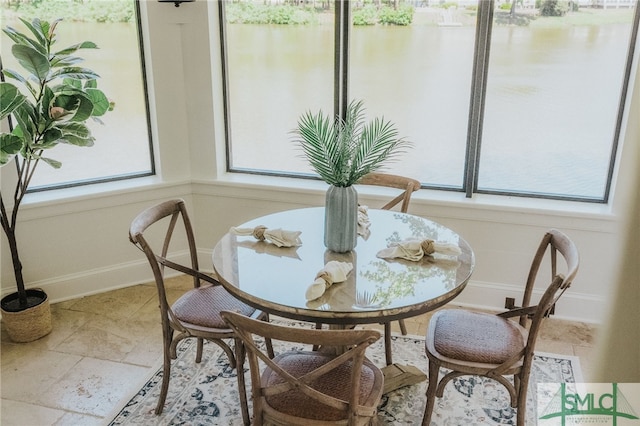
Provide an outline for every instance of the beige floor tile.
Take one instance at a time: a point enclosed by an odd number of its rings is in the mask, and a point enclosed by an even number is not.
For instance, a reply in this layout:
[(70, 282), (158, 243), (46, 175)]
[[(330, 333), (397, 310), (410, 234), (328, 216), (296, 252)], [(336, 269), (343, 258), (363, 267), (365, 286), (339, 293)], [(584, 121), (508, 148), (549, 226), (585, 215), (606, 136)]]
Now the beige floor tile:
[[(159, 301), (156, 293), (154, 293), (154, 297), (148, 301), (135, 312), (135, 318), (138, 320), (148, 322), (155, 322), (159, 328), (161, 325), (161, 321), (160, 314)], [(174, 290), (168, 290), (167, 293), (169, 294), (168, 301), (169, 305), (173, 303), (173, 294)], [(180, 291), (176, 290), (175, 292), (177, 293)], [(176, 300), (179, 296), (175, 296)], [(183, 294), (181, 291), (179, 294)]]
[(83, 358), (69, 373), (43, 390), (40, 400), (41, 404), (83, 414), (89, 414), (95, 416), (103, 417), (112, 412), (121, 401), (124, 396), (132, 394), (140, 385), (143, 379), (150, 374), (150, 369), (143, 367), (90, 358)]
[(597, 328), (590, 324), (561, 320), (551, 317), (543, 323), (539, 336), (541, 339), (562, 341), (574, 345), (593, 346), (596, 339), (597, 332)]
[(163, 356), (162, 353), (163, 344), (161, 335), (154, 338), (143, 339), (137, 342), (130, 352), (126, 354), (122, 361), (129, 364), (152, 367), (158, 367), (161, 365)]
[(67, 339), (59, 344), (56, 349), (63, 352), (83, 356), (115, 361), (121, 361), (133, 350), (136, 345), (136, 339), (128, 336), (120, 335), (118, 327), (124, 327), (131, 322), (127, 321), (118, 321), (110, 320), (114, 324), (107, 324), (108, 319), (104, 318), (98, 320), (89, 322), (75, 333)]
[(150, 366), (156, 365), (161, 362), (163, 343), (159, 309), (156, 307), (155, 320), (149, 320), (139, 321), (135, 324), (137, 328), (135, 335), (135, 345), (126, 355), (123, 359), (123, 362), (137, 365)]
[(3, 426), (23, 426), (30, 425), (34, 426), (45, 425), (54, 425), (64, 417), (66, 412), (62, 410), (53, 409), (36, 405), (11, 400), (1, 399), (1, 408), (0, 421)]
[(71, 335), (56, 346), (55, 350), (73, 354), (117, 361), (125, 360), (128, 354), (142, 341), (154, 340), (161, 337), (161, 329), (159, 321), (140, 320), (136, 316), (116, 319), (98, 314), (85, 314), (88, 320)]
[(585, 346), (575, 345), (574, 350), (575, 354), (580, 358), (580, 362), (584, 381), (589, 382), (593, 381), (597, 359), (597, 349), (593, 347), (589, 346)]
[(564, 355), (575, 356), (572, 345), (556, 340), (537, 339), (535, 348), (535, 352), (542, 352), (560, 354)]
[(75, 413), (69, 413), (67, 412), (61, 419), (54, 423), (52, 423), (52, 426), (103, 426), (105, 423), (105, 419), (101, 417), (98, 417), (90, 415), (86, 415)]
[(156, 292), (153, 287), (144, 285), (139, 285), (81, 298), (69, 306), (68, 310), (87, 312), (98, 314), (111, 318), (129, 318), (139, 309), (152, 298), (156, 296)]
[(193, 288), (193, 280), (191, 276), (185, 275), (179, 275), (181, 276), (172, 277), (165, 280), (165, 285), (167, 289), (181, 290), (185, 291)]
[(79, 356), (44, 350), (37, 350), (30, 348), (28, 344), (18, 345), (8, 345), (2, 344), (2, 364), (1, 368), (2, 386), (2, 398), (29, 403), (40, 403), (40, 398), (46, 389), (72, 371), (83, 358)]
[(57, 305), (52, 305), (52, 317), (53, 329), (51, 333), (41, 340), (46, 343), (47, 347), (52, 349), (71, 336), (93, 318), (94, 314), (92, 313), (59, 308)]

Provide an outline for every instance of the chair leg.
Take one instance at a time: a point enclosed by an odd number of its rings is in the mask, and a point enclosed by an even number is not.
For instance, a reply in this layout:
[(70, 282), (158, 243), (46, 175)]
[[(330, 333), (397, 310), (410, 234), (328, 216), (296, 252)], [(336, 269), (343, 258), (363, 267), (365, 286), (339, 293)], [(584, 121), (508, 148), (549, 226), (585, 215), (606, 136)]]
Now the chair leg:
[(244, 368), (245, 352), (244, 347), (240, 339), (235, 339), (235, 343), (236, 371), (238, 383), (238, 389), (243, 421), (243, 425), (250, 426), (250, 420), (248, 408), (248, 404), (246, 390), (246, 384), (244, 374)]
[(160, 415), (162, 413), (166, 399), (167, 394), (170, 380), (171, 366), (170, 342), (171, 336), (165, 334), (163, 341), (163, 368), (161, 390), (156, 407), (155, 412), (156, 415)]
[(439, 375), (439, 364), (434, 361), (430, 359), (429, 364), (428, 385), (426, 395), (426, 404), (422, 422), (422, 426), (429, 426), (434, 408)]
[(369, 425), (372, 426), (378, 426), (379, 422), (378, 423), (378, 418), (377, 414), (373, 416), (372, 415), (370, 422), (369, 420)]
[(520, 403), (519, 404), (516, 410), (517, 410), (517, 420), (516, 425), (519, 426), (525, 426), (526, 403), (526, 400), (525, 400)]
[[(269, 358), (273, 359), (275, 356), (273, 349), (273, 346), (271, 338), (266, 338), (265, 340), (265, 344), (267, 349), (267, 353), (269, 357)], [(264, 321), (268, 323), (270, 321), (268, 313), (265, 313), (263, 318), (261, 319)]]
[(204, 339), (202, 338), (197, 338), (197, 350), (195, 363), (200, 363), (202, 358), (203, 351), (203, 347)]
[(516, 389), (518, 393), (517, 400), (517, 421), (516, 426), (525, 426), (526, 408), (527, 393), (528, 387), (529, 378), (530, 370), (530, 366), (526, 370), (521, 372), (522, 378), (518, 375), (514, 376), (517, 385)]
[(267, 349), (267, 353), (269, 357), (269, 358), (273, 359), (275, 356), (274, 349), (273, 351), (273, 346), (271, 338), (267, 338), (265, 342)]
[[(315, 323), (315, 329), (319, 330), (322, 329), (323, 324), (321, 323)], [(313, 345), (312, 348), (313, 351), (315, 351), (319, 350), (319, 345)]]
[(398, 320), (398, 321), (401, 331), (402, 335), (407, 335), (407, 331), (405, 323), (403, 319), (402, 319)]
[(386, 363), (387, 365), (391, 365), (393, 363), (392, 359), (391, 340), (391, 326), (390, 322), (385, 322), (384, 325), (384, 337), (385, 351)]

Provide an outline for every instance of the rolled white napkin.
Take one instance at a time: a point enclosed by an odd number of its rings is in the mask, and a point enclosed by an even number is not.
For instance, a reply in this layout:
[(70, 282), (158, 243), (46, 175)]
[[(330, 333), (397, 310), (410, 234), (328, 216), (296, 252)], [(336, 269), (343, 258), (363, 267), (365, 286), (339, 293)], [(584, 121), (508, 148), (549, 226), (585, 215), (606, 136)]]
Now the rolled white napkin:
[(308, 288), (305, 294), (307, 301), (316, 299), (322, 296), (326, 290), (334, 283), (342, 282), (346, 280), (348, 275), (353, 268), (353, 264), (349, 262), (329, 261), (318, 273), (315, 280)]
[(357, 231), (358, 235), (363, 236), (366, 240), (370, 234), (370, 229), (369, 231), (370, 223), (368, 213), (368, 207), (364, 205), (358, 205)]
[(254, 228), (245, 228), (231, 227), (229, 232), (236, 235), (246, 236), (251, 235), (258, 240), (262, 241), (266, 241), (280, 247), (287, 247), (300, 246), (302, 243), (299, 237), (301, 233), (300, 231), (291, 231), (283, 230), (279, 228), (275, 229), (267, 229), (267, 227), (261, 225)]
[(397, 258), (401, 258), (413, 261), (420, 261), (424, 256), (436, 253), (455, 256), (461, 254), (461, 249), (455, 244), (439, 242), (429, 239), (409, 238), (399, 242), (390, 244), (386, 249), (381, 250), (377, 253), (377, 257), (386, 259)]

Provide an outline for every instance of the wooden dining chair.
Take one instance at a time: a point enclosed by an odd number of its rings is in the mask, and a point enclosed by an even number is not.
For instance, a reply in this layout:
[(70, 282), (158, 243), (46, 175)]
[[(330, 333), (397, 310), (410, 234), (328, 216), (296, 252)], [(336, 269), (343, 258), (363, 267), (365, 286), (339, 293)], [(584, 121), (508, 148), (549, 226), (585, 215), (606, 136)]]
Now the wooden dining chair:
[[(511, 407), (517, 408), (517, 426), (525, 426), (527, 392), (537, 336), (544, 318), (548, 317), (558, 299), (571, 284), (578, 271), (579, 253), (574, 243), (563, 232), (553, 229), (545, 233), (533, 259), (524, 290), (522, 306), (496, 315), (469, 311), (462, 309), (449, 309), (438, 311), (432, 316), (427, 330), (425, 346), (429, 364), (429, 382), (427, 390), (427, 400), (422, 425), (430, 425), (436, 397), (442, 397), (446, 384), (454, 378), (465, 375), (478, 375), (488, 377), (501, 383), (509, 392)], [(550, 253), (548, 269), (551, 273), (551, 280), (537, 305), (531, 303), (533, 290), (541, 268), (547, 252)], [(438, 382), (440, 367), (451, 370)], [(564, 270), (560, 273), (559, 256), (565, 260)], [(513, 384), (507, 377), (513, 375)]]
[[(249, 317), (269, 321), (268, 315), (241, 302), (229, 294), (216, 279), (199, 271), (195, 238), (184, 201), (180, 199), (174, 199), (157, 204), (144, 210), (133, 219), (129, 231), (129, 240), (144, 253), (151, 267), (157, 288), (162, 326), (164, 360), (161, 391), (155, 411), (156, 416), (162, 413), (169, 386), (171, 367), (171, 359), (176, 359), (176, 347), (181, 340), (192, 337), (197, 339), (196, 364), (201, 362), (204, 338), (221, 347), (227, 355), (231, 368), (237, 364), (233, 351), (224, 340), (236, 337), (233, 330), (227, 326), (219, 313), (223, 310), (233, 310)], [(165, 284), (165, 267), (192, 276), (194, 288), (186, 292), (173, 304), (169, 306)], [(170, 243), (181, 237), (185, 235), (191, 266), (187, 266), (168, 259)], [(174, 231), (179, 220), (183, 223), (184, 233)], [(269, 351), (273, 357), (272, 347), (268, 341)]]
[(399, 189), (403, 191), (381, 207), (380, 208), (384, 210), (391, 210), (399, 204), (401, 203), (399, 210), (405, 214), (408, 210), (412, 194), (421, 188), (421, 183), (417, 180), (407, 177), (397, 175), (372, 172), (362, 177), (357, 183), (359, 185), (365, 185), (378, 186)]
[[(390, 210), (400, 204), (399, 212), (407, 213), (412, 193), (420, 189), (421, 183), (417, 180), (407, 177), (389, 174), (372, 172), (364, 176), (358, 181), (358, 185), (364, 185), (379, 186), (399, 189), (403, 191), (381, 207), (380, 208), (384, 210)], [(387, 365), (392, 365), (391, 336), (391, 321), (382, 322), (384, 326), (385, 350), (386, 361)], [(407, 335), (406, 326), (403, 319), (398, 320), (402, 335)]]
[[(282, 326), (256, 320), (231, 312), (223, 312), (222, 316), (236, 334), (236, 359), (240, 360), (238, 369), (240, 370), (246, 353), (249, 362), (253, 408), (253, 425), (270, 424), (315, 426), (332, 424), (341, 425), (353, 425), (376, 424), (377, 410), (382, 395), (384, 379), (383, 372), (365, 357), (365, 350), (381, 336), (377, 330), (321, 330)], [(268, 338), (276, 341), (293, 342), (297, 345), (271, 359), (258, 343), (259, 337)], [(300, 344), (351, 348), (339, 354), (300, 349)], [(248, 411), (244, 420), (247, 424)], [(261, 364), (265, 366), (261, 372)]]

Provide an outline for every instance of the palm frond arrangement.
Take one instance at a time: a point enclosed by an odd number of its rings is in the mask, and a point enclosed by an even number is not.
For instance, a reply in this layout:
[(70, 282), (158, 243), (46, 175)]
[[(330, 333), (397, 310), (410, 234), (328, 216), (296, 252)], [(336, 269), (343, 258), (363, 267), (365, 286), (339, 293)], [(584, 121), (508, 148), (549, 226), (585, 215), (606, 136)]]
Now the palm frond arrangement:
[(333, 119), (320, 110), (318, 113), (306, 112), (298, 119), (298, 127), (292, 132), (295, 136), (293, 141), (298, 144), (315, 172), (328, 184), (340, 187), (352, 186), (363, 176), (380, 168), (384, 163), (395, 159), (412, 144), (400, 136), (395, 125), (381, 117), (365, 122), (365, 111), (362, 101), (353, 100), (348, 106), (344, 120), (337, 116)]

